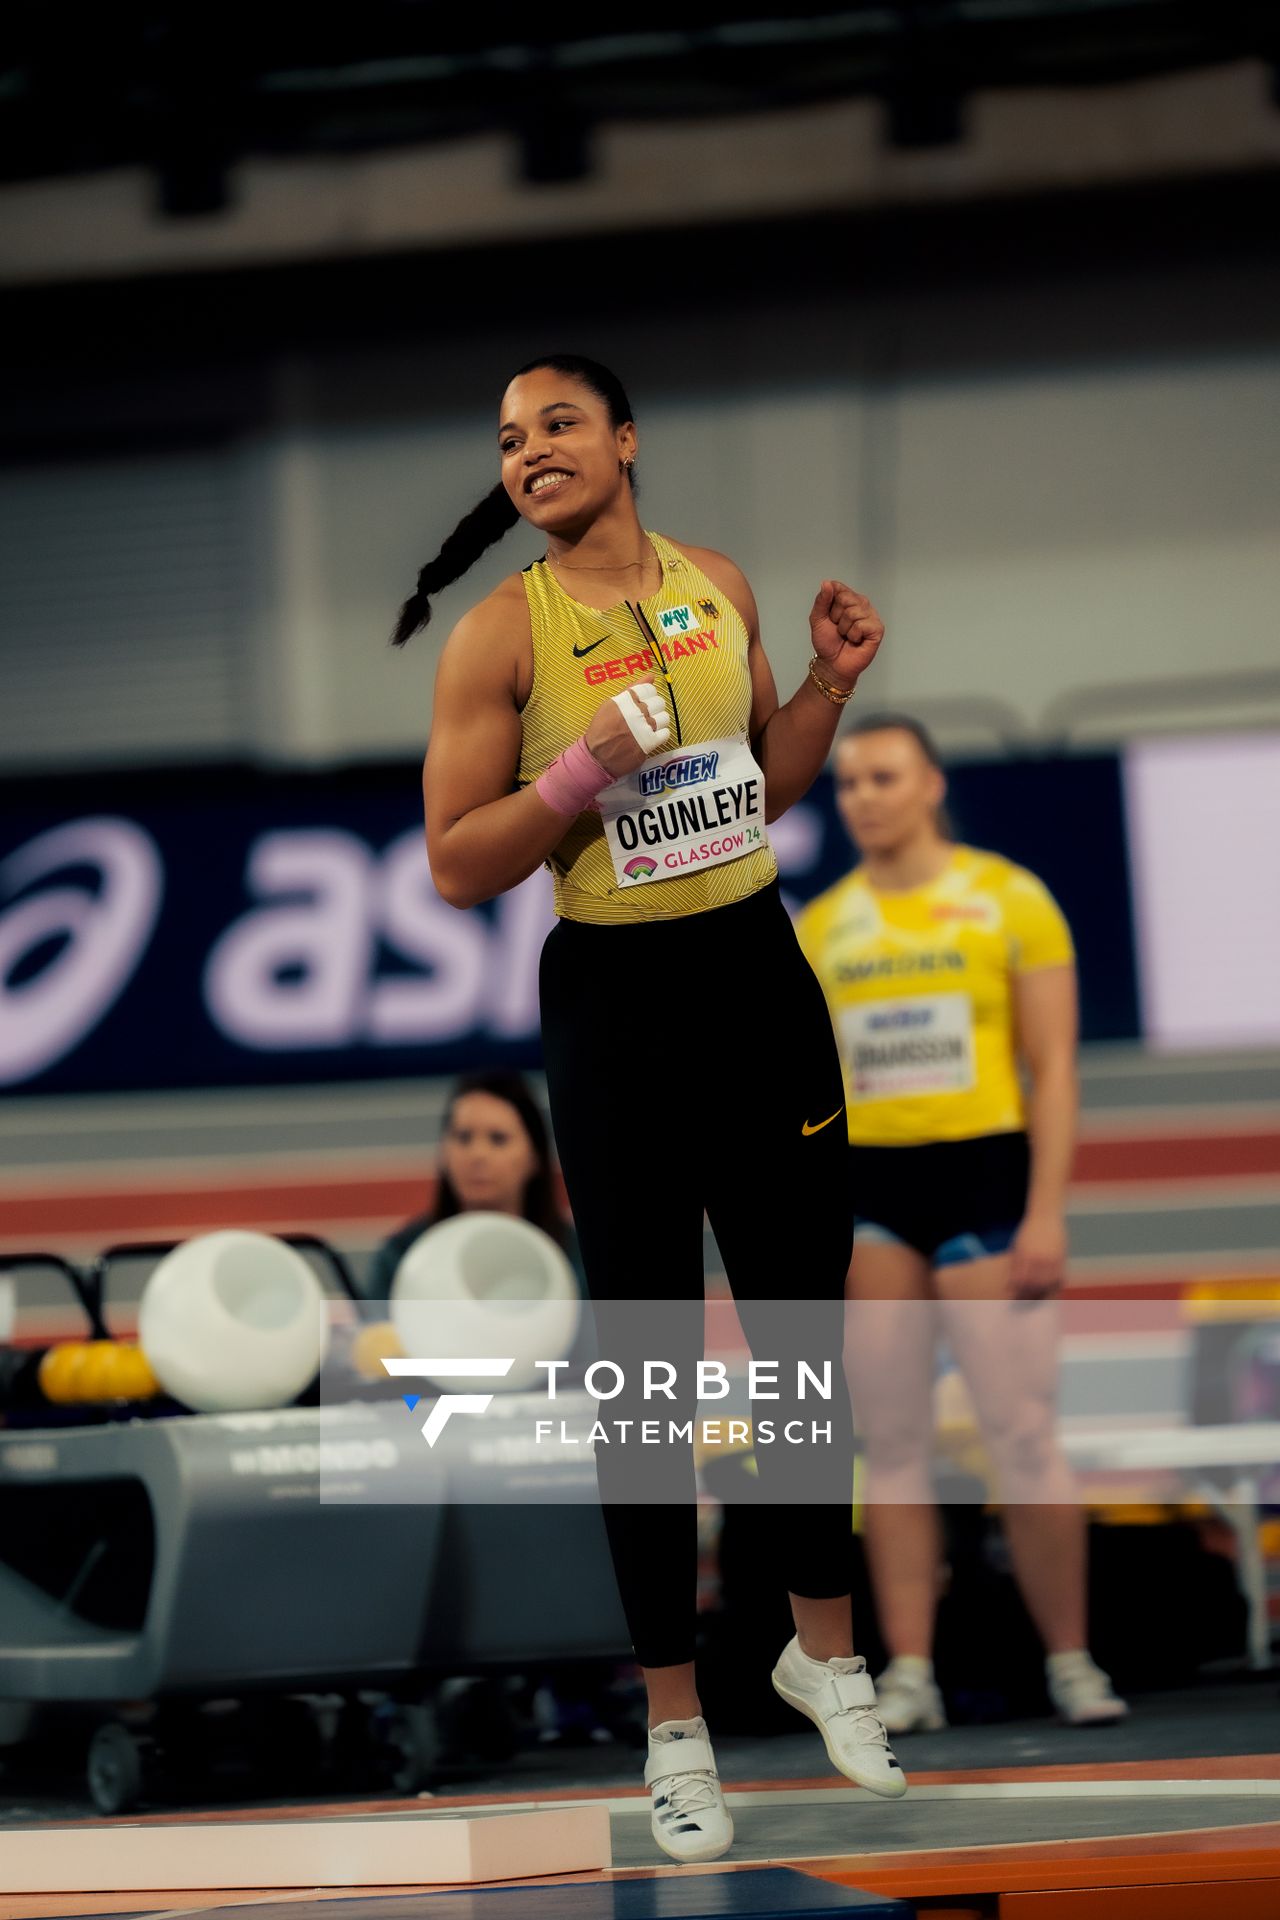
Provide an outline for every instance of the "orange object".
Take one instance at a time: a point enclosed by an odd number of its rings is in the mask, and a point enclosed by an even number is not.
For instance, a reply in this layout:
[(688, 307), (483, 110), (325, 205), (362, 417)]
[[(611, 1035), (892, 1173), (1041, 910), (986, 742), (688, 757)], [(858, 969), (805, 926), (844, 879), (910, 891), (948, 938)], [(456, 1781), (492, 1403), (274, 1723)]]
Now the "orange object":
[(1146, 1885), (1006, 1894), (999, 1897), (999, 1920), (1226, 1920), (1273, 1920), (1280, 1911), (1280, 1879), (1246, 1881), (1228, 1880), (1172, 1885), (1156, 1880)]
[(43, 1356), (36, 1371), (41, 1391), (48, 1402), (59, 1405), (91, 1404), (113, 1401), (134, 1401), (156, 1397), (161, 1389), (144, 1354), (137, 1345), (112, 1341), (66, 1343), (50, 1348)]
[[(1192, 1920), (1273, 1920), (1280, 1908), (1273, 1904), (1280, 1885), (1280, 1824), (1265, 1821), (1245, 1826), (1027, 1843), (863, 1855), (824, 1861), (814, 1876), (837, 1884), (919, 1900), (974, 1895), (997, 1903), (1001, 1920), (1074, 1920), (1087, 1914), (1098, 1920), (1146, 1920), (1146, 1915)], [(1066, 1897), (1058, 1907), (1047, 1904), (1047, 1896)]]
[(389, 1321), (368, 1324), (359, 1330), (351, 1346), (350, 1359), (355, 1371), (367, 1379), (384, 1381), (388, 1378), (381, 1364), (383, 1358), (404, 1357), (404, 1350), (394, 1325)]

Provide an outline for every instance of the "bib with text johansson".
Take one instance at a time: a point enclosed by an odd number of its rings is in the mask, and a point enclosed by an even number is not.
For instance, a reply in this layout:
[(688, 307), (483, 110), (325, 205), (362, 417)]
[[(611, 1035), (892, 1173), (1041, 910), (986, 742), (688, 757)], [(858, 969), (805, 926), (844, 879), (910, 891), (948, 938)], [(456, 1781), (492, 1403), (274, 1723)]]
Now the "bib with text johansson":
[(975, 1085), (975, 1068), (972, 1002), (968, 993), (947, 993), (872, 1000), (841, 1009), (838, 1016), (852, 1099), (865, 1100), (966, 1091)]
[(604, 790), (597, 798), (616, 879), (623, 889), (674, 878), (759, 851), (766, 846), (764, 775), (743, 735), (714, 740), (655, 757)]

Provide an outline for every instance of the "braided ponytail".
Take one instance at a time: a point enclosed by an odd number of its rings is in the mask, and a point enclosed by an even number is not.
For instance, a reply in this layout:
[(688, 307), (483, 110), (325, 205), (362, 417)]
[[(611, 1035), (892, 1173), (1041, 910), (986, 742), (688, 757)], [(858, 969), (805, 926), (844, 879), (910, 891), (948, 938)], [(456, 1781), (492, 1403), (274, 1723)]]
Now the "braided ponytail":
[(444, 542), (437, 556), (420, 570), (414, 592), (402, 605), (391, 639), (392, 646), (402, 647), (410, 637), (429, 623), (431, 616), (430, 597), (462, 576), (491, 545), (498, 541), (520, 516), (503, 486), (500, 482), (460, 522)]

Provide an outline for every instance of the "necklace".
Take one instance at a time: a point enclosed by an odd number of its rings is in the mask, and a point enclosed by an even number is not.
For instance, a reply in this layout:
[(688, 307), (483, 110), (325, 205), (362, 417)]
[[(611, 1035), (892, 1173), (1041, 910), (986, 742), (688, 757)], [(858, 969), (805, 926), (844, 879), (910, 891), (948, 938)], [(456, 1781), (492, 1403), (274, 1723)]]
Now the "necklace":
[(630, 562), (596, 566), (580, 563), (576, 564), (564, 562), (558, 559), (548, 550), (546, 559), (560, 570), (583, 571), (619, 571), (646, 566), (648, 557)]

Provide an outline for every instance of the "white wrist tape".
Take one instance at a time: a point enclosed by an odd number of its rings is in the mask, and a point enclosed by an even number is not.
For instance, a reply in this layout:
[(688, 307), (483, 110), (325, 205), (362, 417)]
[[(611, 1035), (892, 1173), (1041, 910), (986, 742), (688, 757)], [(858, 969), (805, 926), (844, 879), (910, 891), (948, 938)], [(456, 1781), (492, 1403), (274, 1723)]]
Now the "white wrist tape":
[(666, 746), (671, 738), (670, 716), (663, 697), (652, 683), (644, 682), (612, 696), (637, 743), (648, 753)]

